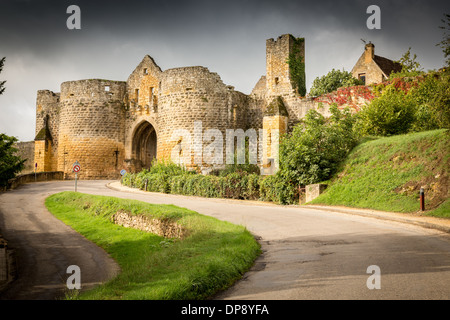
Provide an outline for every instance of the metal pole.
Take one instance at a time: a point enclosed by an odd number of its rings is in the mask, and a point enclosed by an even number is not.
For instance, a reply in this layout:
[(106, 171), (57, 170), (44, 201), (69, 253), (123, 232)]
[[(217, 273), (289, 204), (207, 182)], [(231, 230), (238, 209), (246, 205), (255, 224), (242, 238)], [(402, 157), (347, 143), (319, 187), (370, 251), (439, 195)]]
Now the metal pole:
[(77, 173), (75, 173), (75, 192), (77, 192)]
[(422, 187), (420, 190), (420, 209), (421, 211), (425, 211), (425, 201), (424, 190)]

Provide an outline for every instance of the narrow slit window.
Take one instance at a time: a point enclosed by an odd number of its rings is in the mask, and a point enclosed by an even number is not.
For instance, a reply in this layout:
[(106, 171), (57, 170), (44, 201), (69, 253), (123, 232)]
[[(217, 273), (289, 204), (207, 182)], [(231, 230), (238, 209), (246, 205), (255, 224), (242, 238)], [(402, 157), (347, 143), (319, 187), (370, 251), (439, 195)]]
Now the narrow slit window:
[(155, 87), (150, 87), (149, 90), (149, 105), (153, 105), (154, 88)]
[(139, 102), (139, 89), (135, 89), (135, 101), (138, 102)]

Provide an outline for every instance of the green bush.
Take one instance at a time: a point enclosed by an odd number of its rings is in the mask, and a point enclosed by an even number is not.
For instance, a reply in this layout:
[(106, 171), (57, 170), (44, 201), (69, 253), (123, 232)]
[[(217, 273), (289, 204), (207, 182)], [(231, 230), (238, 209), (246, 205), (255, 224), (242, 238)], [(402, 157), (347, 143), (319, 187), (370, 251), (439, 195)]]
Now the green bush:
[(334, 91), (341, 87), (355, 86), (365, 84), (360, 80), (354, 78), (350, 72), (337, 70), (334, 69), (326, 75), (321, 77), (317, 77), (313, 82), (310, 92), (310, 96), (320, 96)]
[(414, 77), (395, 78), (386, 84), (382, 84), (376, 87), (375, 91), (379, 92), (378, 97), (362, 109), (357, 115), (358, 120), (355, 128), (360, 135), (390, 136), (412, 132), (418, 132), (450, 127), (450, 71), (443, 72), (431, 72), (425, 75)]
[[(303, 185), (311, 184), (326, 180), (336, 171), (341, 161), (344, 160), (349, 151), (356, 145), (357, 140), (353, 132), (353, 126), (354, 120), (349, 110), (339, 110), (336, 105), (332, 105), (330, 108), (332, 115), (328, 120), (323, 116), (314, 110), (310, 110), (307, 114), (302, 123), (296, 125), (291, 133), (283, 138), (280, 145), (280, 169), (277, 175), (282, 182), (292, 184), (296, 187)], [(291, 195), (292, 192), (283, 191)]]
[(153, 192), (158, 192), (192, 196), (198, 196), (212, 198), (222, 198), (239, 199), (258, 200), (260, 196), (260, 176), (255, 173), (248, 173), (244, 171), (234, 172), (219, 176), (211, 175), (203, 175), (184, 170), (179, 170), (175, 168), (165, 168), (161, 165), (157, 170), (144, 170), (138, 173), (127, 173), (122, 179), (122, 184), (130, 187)]
[(358, 115), (358, 121), (357, 126), (359, 134), (364, 135), (387, 136), (401, 134), (408, 132), (411, 128), (415, 119), (415, 112), (413, 103), (406, 96), (405, 92), (397, 89), (392, 85), (388, 85), (383, 91), (380, 97), (376, 98), (368, 105), (364, 107)]

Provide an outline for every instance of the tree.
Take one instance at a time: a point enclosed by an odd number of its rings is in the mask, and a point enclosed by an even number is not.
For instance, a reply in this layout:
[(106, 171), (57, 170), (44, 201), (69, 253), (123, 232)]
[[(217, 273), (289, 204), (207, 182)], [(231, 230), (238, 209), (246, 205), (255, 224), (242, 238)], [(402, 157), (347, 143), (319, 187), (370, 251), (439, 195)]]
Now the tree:
[[(3, 94), (3, 93), (5, 89), (4, 84), (7, 82), (5, 81), (0, 81), (0, 95)], [(2, 72), (5, 59), (5, 57), (1, 59), (0, 60), (0, 73)]]
[(422, 74), (423, 72), (422, 68), (420, 64), (416, 59), (417, 59), (417, 55), (411, 56), (411, 47), (409, 47), (409, 48), (402, 56), (399, 60), (395, 61), (403, 66), (401, 71), (397, 73), (393, 73), (390, 75), (390, 79), (401, 77), (410, 76), (416, 76)]
[(444, 53), (444, 57), (446, 58), (445, 63), (446, 67), (450, 67), (450, 14), (444, 14), (445, 18), (440, 21), (442, 21), (444, 25), (439, 27), (440, 29), (444, 30), (444, 36), (443, 40), (439, 43), (436, 45), (441, 47)]
[(310, 96), (318, 96), (332, 92), (336, 90), (341, 87), (346, 87), (360, 85), (365, 84), (360, 80), (354, 78), (350, 72), (332, 69), (327, 75), (321, 77), (317, 77), (313, 82), (310, 92)]
[(446, 69), (440, 76), (440, 79), (437, 83), (435, 90), (435, 94), (432, 96), (430, 104), (430, 109), (433, 113), (440, 127), (450, 129), (450, 70)]
[(7, 187), (8, 183), (8, 180), (14, 178), (16, 174), (23, 170), (24, 164), (26, 162), (14, 153), (18, 150), (12, 146), (17, 142), (17, 138), (8, 136), (5, 134), (0, 133), (0, 186)]

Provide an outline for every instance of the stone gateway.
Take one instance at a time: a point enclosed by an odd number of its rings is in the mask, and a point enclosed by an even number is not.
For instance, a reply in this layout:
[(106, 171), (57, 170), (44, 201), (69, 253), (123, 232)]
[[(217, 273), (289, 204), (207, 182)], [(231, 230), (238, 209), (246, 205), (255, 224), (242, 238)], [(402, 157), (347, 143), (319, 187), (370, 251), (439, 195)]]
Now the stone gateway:
[[(74, 178), (71, 165), (77, 160), (83, 167), (79, 174), (79, 179), (115, 179), (120, 177), (120, 171), (134, 172), (151, 166), (154, 159), (172, 161), (173, 149), (182, 152), (183, 137), (173, 137), (176, 131), (181, 129), (195, 136), (194, 123), (201, 121), (202, 130), (217, 129), (225, 136), (227, 129), (242, 130), (254, 129), (257, 133), (264, 129), (269, 136), (275, 129), (281, 134), (287, 132), (312, 108), (327, 116), (329, 112), (327, 106), (305, 96), (305, 39), (286, 34), (266, 41), (266, 75), (261, 77), (250, 94), (246, 95), (223, 83), (219, 75), (201, 66), (176, 68), (163, 71), (150, 56), (146, 55), (125, 82), (100, 79), (92, 79), (63, 82), (59, 93), (43, 90), (37, 91), (36, 110), (36, 128), (34, 146), (34, 161), (41, 171), (62, 171), (68, 179)], [(269, 147), (260, 145), (258, 149), (258, 163), (262, 168), (270, 161)], [(212, 168), (206, 162), (196, 167), (204, 172)], [(193, 158), (195, 150), (191, 149), (192, 154), (184, 154), (183, 159)]]

